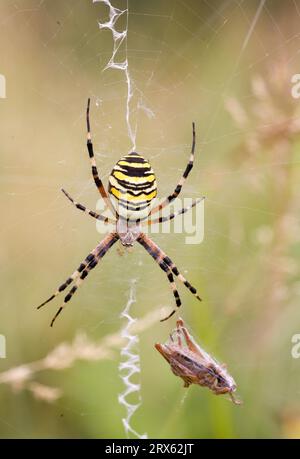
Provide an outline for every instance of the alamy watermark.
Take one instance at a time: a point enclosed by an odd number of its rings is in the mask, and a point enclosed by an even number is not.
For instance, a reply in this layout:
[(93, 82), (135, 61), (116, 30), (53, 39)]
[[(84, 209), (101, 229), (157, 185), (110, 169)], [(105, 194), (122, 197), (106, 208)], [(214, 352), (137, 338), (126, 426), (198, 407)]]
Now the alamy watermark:
[(294, 99), (296, 99), (300, 98), (300, 74), (294, 74), (291, 79), (291, 82), (293, 85), (291, 89), (291, 94)]
[(291, 354), (294, 359), (299, 359), (300, 357), (300, 334), (294, 334), (292, 337), (291, 342), (295, 345), (293, 345), (291, 350)]
[[(204, 238), (204, 198), (200, 198), (196, 200), (191, 198), (185, 198), (181, 199), (177, 198), (174, 202), (167, 206), (161, 211), (154, 213), (147, 217), (147, 213), (151, 210), (149, 208), (145, 214), (139, 214), (141, 229), (145, 233), (155, 234), (160, 233), (167, 234), (171, 233), (180, 234), (185, 234), (185, 244), (200, 244)], [(108, 232), (115, 231), (115, 227), (111, 224), (106, 224), (98, 220), (97, 219), (96, 227), (98, 232), (102, 234)], [(97, 211), (101, 214), (105, 209), (105, 204), (103, 200), (99, 199), (96, 206)], [(128, 212), (129, 221), (133, 218), (135, 214)], [(159, 222), (159, 218), (164, 221)], [(173, 218), (169, 219), (170, 214)], [(198, 201), (196, 205), (194, 203)]]
[(0, 359), (5, 359), (6, 357), (6, 340), (5, 336), (0, 334)]
[(6, 98), (6, 79), (4, 75), (0, 74), (0, 98)]

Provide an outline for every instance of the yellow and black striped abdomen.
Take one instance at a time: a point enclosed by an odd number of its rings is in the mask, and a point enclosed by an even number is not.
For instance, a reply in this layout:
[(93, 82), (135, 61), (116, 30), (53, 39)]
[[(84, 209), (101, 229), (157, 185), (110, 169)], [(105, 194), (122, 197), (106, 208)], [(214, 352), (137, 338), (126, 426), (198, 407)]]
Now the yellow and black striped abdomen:
[(113, 169), (109, 178), (109, 186), (108, 191), (117, 201), (118, 210), (119, 214), (128, 217), (139, 218), (138, 212), (144, 214), (147, 209), (150, 205), (152, 200), (156, 197), (157, 193), (156, 177), (148, 161), (136, 152), (132, 152), (122, 158), (118, 161)]

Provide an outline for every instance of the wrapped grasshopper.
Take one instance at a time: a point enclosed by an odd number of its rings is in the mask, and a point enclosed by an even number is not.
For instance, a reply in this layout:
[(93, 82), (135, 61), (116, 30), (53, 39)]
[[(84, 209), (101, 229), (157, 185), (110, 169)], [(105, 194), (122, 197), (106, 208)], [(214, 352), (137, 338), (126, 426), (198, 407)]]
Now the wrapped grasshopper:
[(185, 388), (192, 384), (196, 384), (203, 387), (207, 387), (217, 395), (228, 393), (235, 404), (241, 404), (241, 401), (234, 398), (233, 394), (236, 390), (236, 384), (234, 380), (227, 371), (225, 365), (221, 365), (197, 344), (187, 330), (182, 319), (177, 320), (177, 327), (170, 336), (170, 340), (165, 344), (155, 344), (155, 347), (167, 361), (170, 365), (172, 372), (183, 379)]

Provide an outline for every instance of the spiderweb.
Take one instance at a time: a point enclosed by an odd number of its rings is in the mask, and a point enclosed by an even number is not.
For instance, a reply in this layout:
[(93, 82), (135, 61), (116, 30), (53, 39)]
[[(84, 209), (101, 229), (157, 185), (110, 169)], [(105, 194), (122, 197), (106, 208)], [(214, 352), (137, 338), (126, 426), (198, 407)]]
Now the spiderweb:
[[(3, 291), (0, 333), (6, 337), (7, 359), (0, 359), (1, 368), (40, 358), (62, 340), (72, 339), (75, 329), (84, 329), (94, 339), (120, 328), (120, 310), (129, 304), (130, 316), (139, 317), (155, 306), (169, 310), (173, 306), (171, 294), (162, 273), (143, 251), (136, 249), (134, 254), (119, 258), (115, 253), (108, 254), (96, 273), (92, 273), (61, 316), (54, 333), (48, 333), (47, 325), (56, 307), (37, 315), (32, 306), (38, 303), (70, 273), (101, 238), (92, 223), (70, 207), (58, 190), (62, 186), (79, 201), (95, 210), (96, 191), (90, 173), (85, 145), (85, 110), (87, 98), (91, 97), (91, 125), (98, 166), (105, 184), (115, 162), (129, 150), (136, 149), (149, 159), (158, 177), (159, 193), (162, 198), (173, 190), (188, 160), (191, 140), (191, 122), (196, 121), (197, 146), (195, 167), (184, 188), (184, 195), (194, 198), (206, 195), (206, 225), (204, 243), (198, 246), (185, 245), (183, 234), (154, 234), (153, 238), (181, 268), (186, 277), (199, 287), (206, 302), (200, 307), (182, 290), (185, 319), (194, 335), (201, 333), (203, 344), (217, 356), (221, 349), (236, 380), (243, 382), (243, 375), (255, 365), (249, 355), (259, 316), (263, 301), (251, 287), (257, 283), (256, 266), (265, 263), (269, 269), (268, 249), (273, 232), (272, 222), (281, 212), (264, 193), (263, 185), (275, 178), (282, 184), (282, 165), (289, 164), (294, 171), (299, 165), (299, 154), (291, 157), (263, 154), (261, 146), (250, 154), (240, 147), (244, 133), (242, 126), (233, 121), (226, 108), (243, 124), (243, 116), (259, 115), (263, 88), (258, 77), (262, 75), (270, 86), (280, 78), (273, 69), (274, 62), (281, 62), (288, 75), (283, 93), (290, 100), (290, 77), (298, 72), (300, 8), (299, 2), (220, 0), (211, 1), (171, 0), (144, 2), (136, 0), (93, 1), (71, 0), (15, 0), (1, 3), (0, 73), (6, 78), (6, 99), (0, 98), (2, 153), (1, 199), (3, 214), (1, 233), (4, 241), (0, 254)], [(114, 404), (123, 387), (117, 385), (118, 374), (108, 367), (105, 374), (95, 377), (104, 393), (88, 399), (88, 383), (79, 394), (69, 382), (70, 399), (57, 402), (53, 418), (62, 411), (80, 422), (92, 423), (95, 416), (101, 417), (101, 435), (111, 436), (119, 419), (124, 416), (123, 405), (113, 418), (116, 423), (106, 424), (102, 406), (93, 405), (94, 398)], [(133, 363), (143, 381), (143, 403), (135, 414), (140, 424), (138, 432), (148, 431), (147, 423), (143, 423), (142, 413), (151, 413), (153, 370), (157, 364), (157, 356), (151, 350), (155, 339), (164, 341), (172, 325), (166, 324), (140, 337), (139, 346), (146, 362), (140, 375), (138, 360)], [(298, 321), (296, 308), (299, 286), (294, 278), (290, 297), (280, 316), (286, 353), (282, 358), (283, 373), (297, 384), (297, 369), (283, 366), (289, 357), (290, 334), (298, 331), (289, 325)], [(178, 436), (184, 431), (182, 413), (191, 398), (199, 409), (200, 401), (188, 394), (174, 415), (172, 410), (174, 397), (167, 375), (154, 399), (166, 406), (160, 423), (165, 426), (172, 425), (167, 413), (173, 413)], [(3, 412), (0, 421), (4, 432), (12, 436), (30, 436), (35, 428), (17, 422), (13, 415)], [(288, 217), (288, 234), (297, 237), (298, 228), (297, 205)], [(274, 405), (289, 401), (287, 392), (273, 376), (278, 390)], [(287, 272), (296, 277), (294, 257), (288, 255), (282, 262)], [(266, 129), (268, 123), (276, 128), (279, 117), (260, 119), (259, 128)], [(124, 419), (124, 428), (134, 435), (130, 422), (131, 409), (127, 405), (129, 418)], [(247, 125), (251, 145), (258, 141), (252, 133), (258, 129)], [(283, 285), (275, 293), (284, 298), (287, 293)], [(191, 420), (188, 433), (197, 431)], [(244, 111), (232, 101), (237, 98)], [(262, 397), (270, 401), (271, 395), (264, 393)], [(264, 361), (272, 376), (271, 366)], [(244, 355), (242, 361), (236, 349)], [(263, 113), (269, 115), (268, 105)]]
[[(127, 49), (128, 19), (129, 13), (127, 0), (127, 7), (124, 11), (113, 7), (109, 0), (94, 0), (94, 2), (100, 1), (109, 7), (109, 21), (104, 23), (99, 22), (100, 29), (108, 29), (112, 32), (113, 42), (113, 49), (112, 56), (105, 68), (105, 71), (109, 69), (122, 71), (125, 75), (127, 88), (126, 107), (126, 119), (128, 134), (132, 144), (130, 150), (135, 152), (136, 146), (136, 129), (132, 126), (130, 105), (133, 95), (132, 83), (129, 71), (128, 53)], [(119, 367), (125, 387), (125, 391), (119, 395), (119, 403), (125, 406), (127, 413), (126, 418), (123, 418), (123, 423), (127, 437), (130, 433), (139, 438), (147, 438), (147, 436), (138, 434), (132, 427), (130, 423), (132, 416), (139, 406), (141, 402), (135, 404), (128, 402), (128, 396), (135, 392), (139, 394), (139, 399), (141, 399), (140, 390), (140, 384), (132, 383), (133, 376), (140, 373), (140, 359), (135, 350), (139, 340), (137, 335), (130, 334), (130, 327), (135, 321), (130, 314), (131, 305), (135, 302), (135, 280), (132, 279), (129, 300), (120, 316), (128, 321), (121, 335), (128, 341), (121, 351), (121, 355), (124, 359)], [(116, 28), (118, 19), (126, 13), (126, 27), (122, 32), (118, 32)], [(118, 56), (123, 42), (125, 47), (125, 59), (120, 62)]]

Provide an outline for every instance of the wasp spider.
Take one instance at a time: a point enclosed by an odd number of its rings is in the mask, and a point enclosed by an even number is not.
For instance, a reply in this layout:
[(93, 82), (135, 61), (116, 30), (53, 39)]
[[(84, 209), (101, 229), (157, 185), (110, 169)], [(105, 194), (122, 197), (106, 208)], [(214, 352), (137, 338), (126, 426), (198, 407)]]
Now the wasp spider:
[[(142, 226), (165, 222), (172, 219), (176, 216), (184, 213), (200, 202), (204, 198), (193, 201), (191, 205), (167, 216), (152, 217), (177, 198), (188, 175), (193, 167), (195, 146), (195, 126), (193, 122), (193, 138), (190, 158), (185, 170), (173, 193), (156, 206), (150, 210), (151, 203), (157, 194), (156, 177), (148, 161), (136, 152), (131, 152), (118, 161), (111, 173), (109, 180), (108, 193), (105, 189), (99, 176), (95, 160), (91, 136), (89, 115), (90, 107), (90, 99), (88, 99), (86, 116), (87, 124), (87, 147), (91, 163), (92, 173), (96, 186), (106, 205), (113, 215), (114, 220), (103, 215), (90, 210), (73, 199), (66, 191), (62, 190), (66, 197), (80, 210), (88, 214), (92, 217), (105, 223), (114, 225), (115, 230), (109, 234), (95, 247), (67, 280), (59, 286), (54, 294), (37, 308), (40, 308), (49, 302), (73, 283), (63, 302), (51, 322), (51, 326), (66, 304), (72, 297), (88, 274), (99, 262), (113, 245), (119, 240), (124, 247), (131, 247), (136, 241), (144, 247), (166, 274), (171, 286), (177, 307), (182, 304), (174, 280), (173, 274), (201, 301), (196, 289), (187, 281), (170, 258), (142, 231)], [(175, 308), (167, 317), (161, 320), (166, 320), (175, 313)]]

